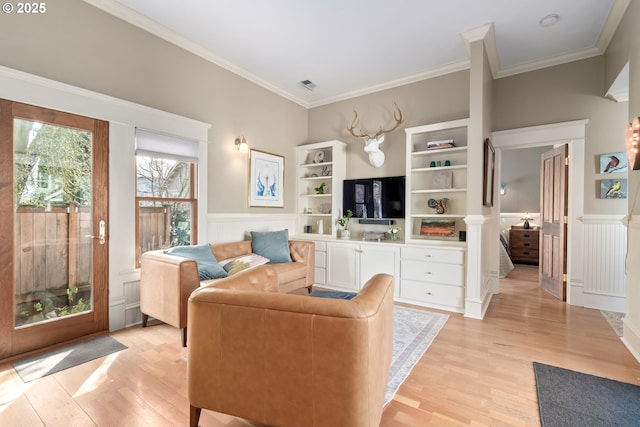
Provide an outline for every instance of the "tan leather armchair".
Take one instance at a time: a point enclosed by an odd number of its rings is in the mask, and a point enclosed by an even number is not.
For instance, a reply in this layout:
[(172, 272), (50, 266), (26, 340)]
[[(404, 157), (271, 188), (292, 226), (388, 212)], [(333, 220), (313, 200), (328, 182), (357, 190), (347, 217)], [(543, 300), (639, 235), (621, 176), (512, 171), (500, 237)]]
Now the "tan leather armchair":
[[(146, 327), (150, 316), (182, 330), (182, 345), (186, 347), (187, 337), (187, 303), (190, 294), (202, 285), (214, 284), (216, 286), (231, 278), (218, 279), (200, 282), (196, 262), (187, 258), (166, 254), (162, 251), (150, 251), (144, 253), (141, 258), (140, 301), (140, 309), (142, 313), (142, 326)], [(308, 293), (313, 285), (315, 269), (315, 244), (310, 241), (289, 240), (289, 246), (292, 263), (267, 264), (238, 274), (245, 278), (263, 269), (271, 270), (278, 292), (299, 292)], [(235, 242), (212, 244), (211, 248), (217, 260), (223, 260), (252, 252), (251, 240)]]
[(190, 296), (188, 311), (188, 395), (191, 407), (190, 425), (196, 427), (203, 408), (248, 419), (272, 426), (293, 427), (370, 427), (379, 425), (381, 417), (392, 352), (393, 328), (393, 276), (380, 274), (370, 279), (353, 300), (329, 299), (256, 290), (263, 284), (273, 290), (271, 280), (267, 275), (248, 286), (239, 277), (226, 280), (222, 287), (201, 287)]

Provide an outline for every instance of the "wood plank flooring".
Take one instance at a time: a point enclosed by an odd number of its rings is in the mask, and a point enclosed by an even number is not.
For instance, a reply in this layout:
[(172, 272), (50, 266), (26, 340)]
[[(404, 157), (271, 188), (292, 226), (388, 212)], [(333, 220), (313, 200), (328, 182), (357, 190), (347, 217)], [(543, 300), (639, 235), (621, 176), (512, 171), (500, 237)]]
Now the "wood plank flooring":
[[(480, 321), (453, 314), (383, 413), (381, 426), (397, 427), (438, 426), (540, 426), (532, 362), (536, 361), (640, 385), (640, 365), (628, 351), (598, 310), (572, 307), (558, 301), (537, 287), (537, 266), (518, 266), (506, 279), (501, 280), (501, 293), (494, 297), (484, 320)], [(186, 388), (186, 351), (180, 345), (180, 331), (161, 323), (144, 329), (138, 326), (111, 333), (113, 337), (129, 347), (124, 351), (24, 384), (8, 362), (0, 365), (0, 426), (188, 426), (189, 409)], [(256, 427), (260, 424), (204, 410), (200, 422), (201, 427)]]

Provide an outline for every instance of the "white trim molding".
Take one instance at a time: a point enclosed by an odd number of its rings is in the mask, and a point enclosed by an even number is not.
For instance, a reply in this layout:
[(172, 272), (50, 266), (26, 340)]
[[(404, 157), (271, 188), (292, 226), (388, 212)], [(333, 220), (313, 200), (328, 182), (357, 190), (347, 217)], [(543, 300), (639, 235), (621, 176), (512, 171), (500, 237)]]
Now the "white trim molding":
[[(491, 267), (493, 259), (492, 255), (487, 256), (484, 243), (489, 242), (484, 236), (491, 235), (487, 231), (487, 227), (491, 226), (491, 218), (483, 215), (468, 215), (463, 219), (467, 225), (467, 253), (466, 266), (465, 309), (464, 316), (477, 319), (483, 319), (492, 297), (494, 287), (492, 283), (493, 280), (497, 281), (498, 275)], [(486, 242), (482, 242), (484, 237)]]
[(626, 215), (585, 215), (579, 219), (584, 223), (584, 268), (583, 307), (626, 313), (626, 289), (625, 256), (627, 245), (627, 229), (624, 222)]
[(587, 119), (507, 130), (497, 131), (492, 134), (493, 144), (498, 152), (496, 168), (497, 176), (497, 182), (501, 182), (501, 150), (552, 145), (567, 144), (569, 157), (568, 196), (567, 273), (567, 302), (572, 305), (583, 306), (582, 291), (584, 284), (584, 223), (580, 220), (584, 213), (584, 194), (585, 140)]

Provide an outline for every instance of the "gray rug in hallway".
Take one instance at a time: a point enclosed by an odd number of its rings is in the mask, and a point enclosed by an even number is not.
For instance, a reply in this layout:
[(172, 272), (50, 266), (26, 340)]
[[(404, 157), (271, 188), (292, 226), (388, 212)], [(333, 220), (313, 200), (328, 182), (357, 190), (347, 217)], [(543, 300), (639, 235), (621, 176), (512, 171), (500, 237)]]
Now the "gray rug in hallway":
[(13, 367), (25, 383), (69, 368), (127, 348), (126, 346), (109, 336), (105, 335), (82, 342), (16, 361), (12, 363)]
[(448, 315), (400, 306), (394, 306), (394, 327), (393, 350), (390, 372), (385, 395), (385, 405), (392, 400), (400, 386), (408, 376), (415, 365), (425, 352), (448, 319)]
[(579, 427), (628, 427), (640, 425), (640, 387), (630, 384), (534, 362), (534, 368), (541, 423), (542, 427)]

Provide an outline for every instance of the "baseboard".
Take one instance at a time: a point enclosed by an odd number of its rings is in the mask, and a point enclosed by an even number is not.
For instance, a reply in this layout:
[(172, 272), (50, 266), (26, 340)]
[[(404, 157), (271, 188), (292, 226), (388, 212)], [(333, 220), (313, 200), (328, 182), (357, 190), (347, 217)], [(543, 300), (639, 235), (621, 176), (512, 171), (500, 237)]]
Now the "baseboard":
[(624, 344), (629, 350), (639, 363), (640, 361), (640, 334), (631, 324), (626, 317), (623, 320), (623, 336), (621, 339)]

